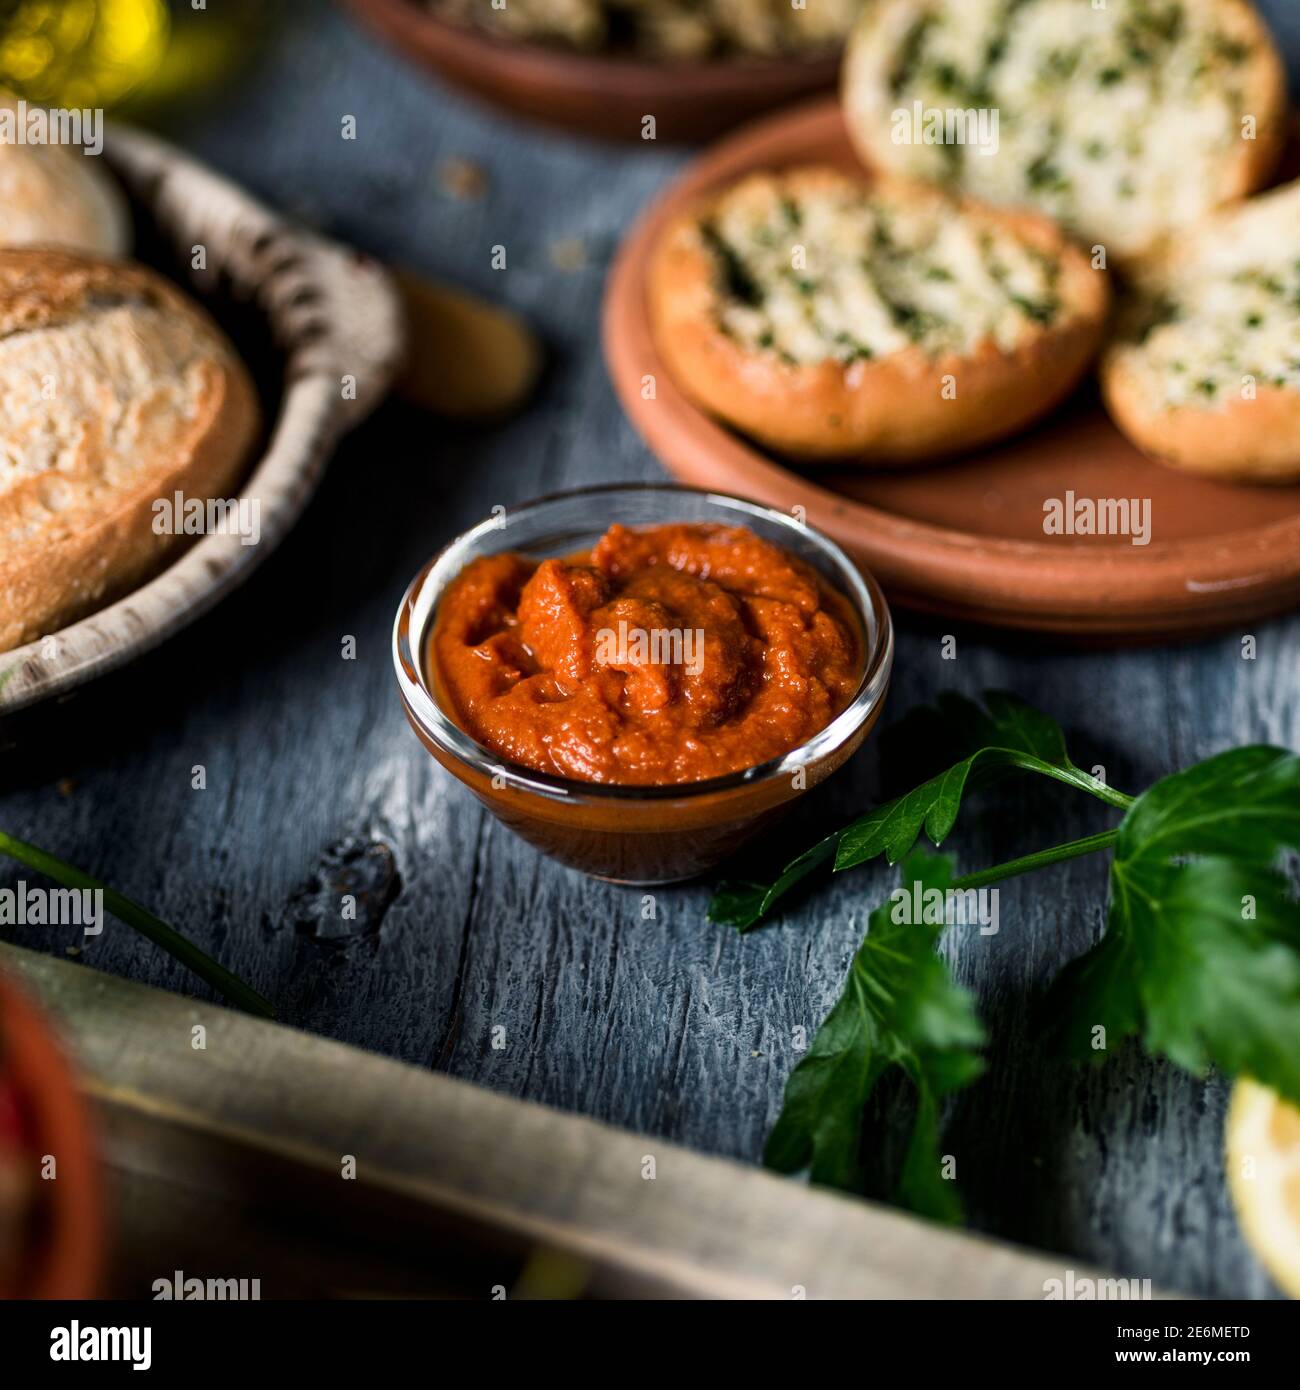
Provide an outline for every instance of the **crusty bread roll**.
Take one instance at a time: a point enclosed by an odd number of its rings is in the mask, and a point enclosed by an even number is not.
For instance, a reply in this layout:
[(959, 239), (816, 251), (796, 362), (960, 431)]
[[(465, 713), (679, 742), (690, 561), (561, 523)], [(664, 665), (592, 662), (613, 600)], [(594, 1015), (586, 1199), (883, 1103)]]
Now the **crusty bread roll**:
[(1282, 482), (1300, 479), (1300, 181), (1212, 215), (1163, 254), (1135, 268), (1133, 286), (1124, 298), (1113, 339), (1103, 355), (1101, 374), (1104, 398), (1115, 422), (1140, 448), (1179, 468), (1210, 475), (1253, 481)]
[[(1266, 27), (1248, 0), (1061, 0), (878, 0), (865, 8), (850, 41), (841, 79), (846, 122), (859, 153), (869, 165), (953, 185), (990, 203), (1038, 208), (1119, 264), (1152, 250), (1159, 241), (1221, 204), (1248, 194), (1264, 185), (1284, 145), (1287, 107), (1284, 67)], [(948, 115), (968, 111), (985, 115), (984, 140), (966, 118)]]
[(703, 407), (779, 452), (807, 460), (853, 459), (878, 464), (908, 463), (975, 446), (1013, 432), (1057, 403), (1081, 377), (1096, 352), (1109, 302), (1108, 279), (1045, 218), (984, 207), (931, 186), (880, 175), (855, 176), (814, 167), (748, 177), (705, 200), (669, 225), (655, 249), (649, 274), (648, 305), (657, 345), (679, 388)]
[(257, 430), (258, 408), (249, 375), (215, 325), (175, 287), (144, 267), (42, 248), (0, 250), (0, 652), (52, 632), (119, 596), (157, 571), (186, 538), (154, 532), (154, 499), (224, 497), (237, 485)]
[[(0, 247), (45, 243), (107, 256), (124, 256), (130, 251), (130, 223), (124, 199), (111, 174), (103, 166), (102, 159), (62, 145), (0, 143)], [(0, 106), (16, 112), (19, 104), (11, 95), (0, 89)]]

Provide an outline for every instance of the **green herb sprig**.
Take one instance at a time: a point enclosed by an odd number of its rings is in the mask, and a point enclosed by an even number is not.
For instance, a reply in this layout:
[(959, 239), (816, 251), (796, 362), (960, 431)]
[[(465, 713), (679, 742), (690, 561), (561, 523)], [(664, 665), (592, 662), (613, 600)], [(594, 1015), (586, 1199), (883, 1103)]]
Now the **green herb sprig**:
[[(0, 832), (0, 851), (68, 888), (103, 892), (104, 905), (118, 918), (142, 933), (215, 989), (232, 1004), (250, 1013), (267, 1018), (275, 1018), (274, 1006), (244, 981), (223, 967), (174, 929), (150, 912), (91, 876), (43, 850)], [(0, 692), (17, 670), (18, 666), (12, 666), (0, 673)]]
[(223, 967), (174, 929), (150, 912), (93, 877), (36, 847), (0, 831), (0, 852), (68, 888), (103, 892), (104, 906), (124, 923), (136, 929), (213, 987), (232, 1004), (252, 1014), (268, 1018), (275, 1018), (274, 1006), (244, 981)]
[[(761, 923), (784, 894), (819, 868), (849, 869), (880, 856), (903, 865), (902, 886), (910, 892), (978, 888), (1081, 855), (1112, 849), (1107, 927), (1100, 942), (1055, 977), (1044, 1004), (1045, 1034), (1063, 1059), (1100, 1061), (1126, 1037), (1200, 1075), (1212, 1064), (1232, 1075), (1246, 1073), (1300, 1104), (1300, 916), (1278, 863), (1284, 851), (1300, 849), (1300, 756), (1257, 745), (1230, 750), (1161, 780), (1136, 799), (1116, 791), (1072, 764), (1056, 721), (1011, 695), (989, 692), (982, 707), (955, 694), (908, 718), (963, 752), (944, 772), (828, 836), (790, 862), (773, 882), (722, 886), (710, 906), (709, 917), (747, 932)], [(861, 1124), (866, 1101), (882, 1076), (900, 1071), (916, 1090), (917, 1114), (895, 1196), (902, 1204), (938, 1220), (960, 1219), (956, 1186), (942, 1176), (939, 1153), (939, 1102), (981, 1074), (984, 1032), (968, 994), (953, 983), (935, 946), (944, 924), (896, 922), (891, 900), (874, 909), (842, 994), (787, 1082), (782, 1110), (765, 1148), (765, 1163), (784, 1172), (809, 1170), (812, 1181), (855, 1191), (862, 1187)], [(953, 828), (966, 795), (993, 778), (1018, 770), (1050, 777), (1125, 812), (1118, 827), (955, 878), (951, 858), (915, 847), (923, 833), (937, 849)], [(1097, 1029), (1105, 1029), (1106, 1049), (1096, 1048)]]

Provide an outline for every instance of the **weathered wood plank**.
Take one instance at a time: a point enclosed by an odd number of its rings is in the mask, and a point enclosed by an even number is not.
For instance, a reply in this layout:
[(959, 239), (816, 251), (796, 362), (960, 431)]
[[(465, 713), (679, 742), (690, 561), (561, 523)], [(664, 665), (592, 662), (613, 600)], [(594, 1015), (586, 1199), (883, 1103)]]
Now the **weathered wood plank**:
[[(389, 1280), (401, 1254), (425, 1287), (439, 1280), (462, 1296), (491, 1298), (493, 1287), (517, 1288), (520, 1265), (534, 1251), (569, 1258), (574, 1293), (767, 1298), (959, 1297), (1042, 1298), (1049, 1281), (1065, 1278), (1061, 1261), (924, 1223), (889, 1210), (792, 1184), (754, 1169), (700, 1156), (677, 1146), (499, 1096), (456, 1081), (209, 1005), (205, 1006), (2, 945), (0, 963), (22, 981), (64, 1026), (102, 1119), (108, 1161), (137, 1196), (146, 1178), (163, 1185), (162, 1212), (186, 1221), (157, 1224), (157, 1209), (136, 1199), (128, 1208), (143, 1224), (120, 1231), (128, 1265), (148, 1269), (149, 1242), (163, 1240), (173, 1258), (125, 1296), (148, 1297), (153, 1277), (196, 1268), (195, 1249), (211, 1250), (219, 1222), (230, 1222), (252, 1239), (232, 1268), (262, 1280), (264, 1298), (327, 1291), (341, 1278)], [(291, 1257), (305, 1226), (326, 1249), (327, 1265), (315, 1272)], [(337, 1253), (365, 1233), (362, 1264), (349, 1270)], [(466, 1243), (480, 1269), (477, 1288), (456, 1255)], [(203, 1048), (191, 1044), (195, 1027), (203, 1028)]]

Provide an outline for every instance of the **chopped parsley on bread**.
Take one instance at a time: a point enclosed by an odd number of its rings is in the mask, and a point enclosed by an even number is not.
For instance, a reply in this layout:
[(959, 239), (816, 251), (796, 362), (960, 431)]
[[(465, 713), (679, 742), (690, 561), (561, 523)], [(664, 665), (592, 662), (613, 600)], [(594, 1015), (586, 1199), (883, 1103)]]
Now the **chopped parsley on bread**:
[[(1160, 241), (1223, 203), (1248, 195), (1266, 183), (1284, 144), (1287, 106), (1284, 68), (1270, 34), (1248, 0), (1088, 0), (879, 0), (865, 8), (852, 36), (843, 71), (843, 100), (850, 136), (867, 165), (945, 183), (998, 205), (1031, 206), (1054, 218), (1088, 246), (1100, 245), (1119, 264), (1154, 249)], [(996, 137), (986, 121), (981, 143), (968, 138), (975, 126), (947, 116), (967, 111), (997, 115)]]
[(1105, 400), (1115, 422), (1143, 450), (1177, 467), (1218, 477), (1280, 482), (1300, 479), (1300, 184), (1296, 182), (1213, 215), (1164, 252), (1136, 267), (1100, 368)]
[(1109, 302), (1107, 278), (1044, 217), (986, 207), (911, 181), (814, 167), (752, 175), (710, 196), (668, 226), (655, 250), (649, 279), (649, 306), (658, 348), (679, 387), (700, 405), (767, 446), (796, 458), (904, 463), (955, 452), (1013, 432), (1054, 406), (1075, 384), (1094, 356)]

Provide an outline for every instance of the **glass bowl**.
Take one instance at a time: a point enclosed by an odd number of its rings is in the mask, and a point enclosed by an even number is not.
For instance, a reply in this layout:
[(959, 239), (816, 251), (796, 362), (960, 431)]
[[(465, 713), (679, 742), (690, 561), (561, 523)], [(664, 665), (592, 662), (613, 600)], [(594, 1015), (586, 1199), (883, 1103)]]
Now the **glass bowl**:
[[(879, 716), (892, 668), (893, 640), (889, 608), (874, 581), (862, 573), (835, 543), (785, 513), (729, 496), (674, 485), (624, 484), (592, 487), (544, 497), (498, 513), (456, 538), (422, 568), (401, 599), (394, 627), (393, 656), (401, 700), (413, 729), (433, 758), (465, 785), (508, 827), (556, 860), (594, 877), (627, 884), (659, 884), (689, 879), (711, 868), (774, 821), (856, 752)], [(510, 550), (545, 558), (588, 549), (613, 522), (636, 528), (674, 522), (743, 526), (803, 559), (850, 602), (860, 623), (864, 661), (859, 687), (847, 707), (815, 736), (783, 756), (738, 772), (698, 782), (646, 787), (571, 780), (503, 761), (459, 727), (434, 691), (427, 650), (439, 602), (449, 583), (475, 558)]]

